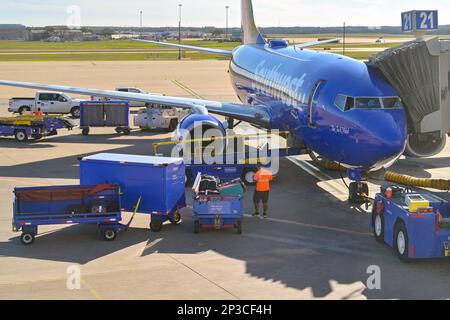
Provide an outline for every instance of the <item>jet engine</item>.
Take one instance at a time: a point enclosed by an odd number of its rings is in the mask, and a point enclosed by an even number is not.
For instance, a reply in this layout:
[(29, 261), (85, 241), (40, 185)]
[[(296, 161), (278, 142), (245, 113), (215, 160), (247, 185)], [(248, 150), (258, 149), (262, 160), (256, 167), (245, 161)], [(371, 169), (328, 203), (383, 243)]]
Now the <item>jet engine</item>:
[(175, 131), (173, 139), (175, 141), (179, 141), (194, 140), (186, 144), (178, 144), (177, 151), (185, 158), (188, 154), (196, 156), (194, 157), (209, 155), (213, 156), (224, 152), (226, 144), (223, 139), (214, 140), (217, 138), (221, 138), (226, 136), (226, 125), (216, 118), (208, 114), (191, 114), (181, 120), (176, 131)]
[(431, 157), (440, 153), (445, 147), (447, 138), (445, 134), (441, 134), (439, 131), (434, 133), (429, 133), (413, 134), (409, 135), (405, 152), (405, 156), (413, 158), (424, 158)]
[(226, 125), (224, 124), (216, 118), (208, 114), (191, 114), (182, 119), (178, 126), (173, 140), (178, 141), (187, 140), (208, 138), (212, 135), (216, 137), (220, 136), (224, 137), (226, 134)]

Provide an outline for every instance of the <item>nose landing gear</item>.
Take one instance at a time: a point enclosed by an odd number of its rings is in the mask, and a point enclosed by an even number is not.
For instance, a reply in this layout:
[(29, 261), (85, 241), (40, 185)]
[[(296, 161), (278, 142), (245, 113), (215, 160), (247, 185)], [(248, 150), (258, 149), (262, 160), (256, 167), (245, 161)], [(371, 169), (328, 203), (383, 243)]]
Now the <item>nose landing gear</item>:
[(353, 180), (348, 187), (349, 191), (349, 198), (348, 200), (349, 204), (360, 205), (366, 204), (366, 211), (371, 203), (369, 196), (369, 187), (367, 183), (363, 179), (361, 170), (357, 169), (348, 169), (347, 174), (350, 180)]

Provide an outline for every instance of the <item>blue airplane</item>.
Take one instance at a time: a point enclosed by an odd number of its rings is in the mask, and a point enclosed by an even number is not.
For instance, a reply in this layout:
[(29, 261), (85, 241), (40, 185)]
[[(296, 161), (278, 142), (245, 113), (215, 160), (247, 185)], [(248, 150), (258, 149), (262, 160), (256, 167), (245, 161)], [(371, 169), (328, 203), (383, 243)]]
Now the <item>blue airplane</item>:
[(129, 100), (190, 108), (195, 112), (180, 123), (180, 129), (191, 130), (199, 124), (225, 131), (223, 124), (211, 114), (216, 114), (240, 121), (244, 121), (259, 127), (290, 132), (301, 145), (322, 156), (337, 162), (350, 169), (365, 170), (374, 170), (390, 166), (404, 153), (408, 137), (406, 114), (400, 98), (394, 89), (379, 71), (362, 62), (340, 55), (310, 50), (306, 48), (337, 40), (333, 39), (290, 46), (287, 41), (278, 39), (266, 41), (256, 27), (251, 0), (241, 0), (242, 18), (243, 44), (231, 51), (150, 41), (140, 40), (146, 42), (229, 57), (231, 60), (229, 69), (233, 86), (242, 104), (235, 104), (197, 99), (127, 93), (53, 85), (48, 85), (0, 80), (0, 85), (4, 85), (58, 91), (79, 94)]

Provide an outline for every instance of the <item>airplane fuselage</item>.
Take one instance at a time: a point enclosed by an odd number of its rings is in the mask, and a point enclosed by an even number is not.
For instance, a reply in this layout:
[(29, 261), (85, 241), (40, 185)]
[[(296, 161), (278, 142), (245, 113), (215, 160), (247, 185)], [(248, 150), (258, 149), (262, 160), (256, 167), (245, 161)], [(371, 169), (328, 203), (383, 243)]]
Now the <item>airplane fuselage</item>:
[(368, 169), (376, 169), (391, 165), (405, 150), (407, 135), (407, 122), (404, 109), (400, 103), (395, 103), (399, 96), (394, 89), (378, 71), (359, 61), (339, 55), (295, 48), (291, 46), (271, 47), (267, 45), (244, 45), (234, 49), (230, 67), (232, 83), (237, 95), (244, 104), (259, 105), (271, 115), (271, 128), (289, 131), (309, 148), (327, 158), (343, 164), (348, 167)]

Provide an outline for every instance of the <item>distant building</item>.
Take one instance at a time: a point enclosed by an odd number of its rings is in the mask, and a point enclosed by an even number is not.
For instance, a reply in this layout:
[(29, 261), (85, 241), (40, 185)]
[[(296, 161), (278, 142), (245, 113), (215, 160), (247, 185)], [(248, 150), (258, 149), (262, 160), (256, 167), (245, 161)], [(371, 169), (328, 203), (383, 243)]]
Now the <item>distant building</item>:
[(114, 40), (118, 40), (133, 39), (137, 39), (141, 36), (139, 34), (133, 33), (118, 33), (120, 34), (115, 34), (111, 35), (111, 39)]
[(28, 40), (33, 41), (42, 41), (46, 39), (48, 34), (46, 32), (44, 29), (33, 29), (29, 31)]
[(28, 38), (28, 32), (27, 28), (23, 25), (17, 24), (0, 24), (0, 40), (27, 40)]

